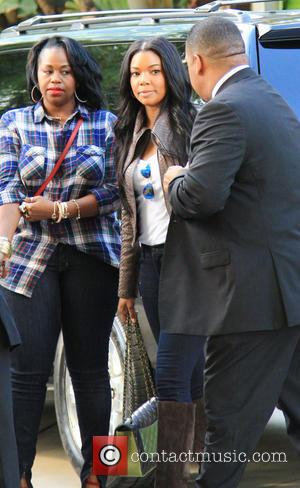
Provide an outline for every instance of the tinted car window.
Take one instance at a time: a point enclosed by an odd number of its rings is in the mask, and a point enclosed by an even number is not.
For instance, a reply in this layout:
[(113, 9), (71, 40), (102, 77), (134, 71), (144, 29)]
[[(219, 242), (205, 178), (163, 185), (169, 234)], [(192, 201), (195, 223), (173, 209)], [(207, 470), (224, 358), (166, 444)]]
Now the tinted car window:
[(120, 67), (125, 53), (127, 51), (129, 44), (121, 44), (117, 45), (105, 45), (90, 47), (88, 49), (91, 53), (99, 65), (100, 66), (103, 78), (102, 83), (102, 89), (104, 94), (106, 105), (112, 112), (115, 112), (118, 98), (119, 76)]
[(26, 88), (26, 79), (25, 68), (27, 55), (27, 51), (19, 51), (17, 52), (11, 52), (7, 54), (1, 54), (1, 64), (0, 89), (0, 113), (21, 106), (28, 105), (29, 99)]
[[(1, 55), (1, 65), (5, 67), (0, 76), (0, 112), (2, 113), (10, 109), (28, 105), (30, 102), (26, 87), (26, 79), (25, 68), (28, 51), (11, 53)], [(128, 47), (126, 44), (111, 46), (112, 45), (89, 47), (88, 49), (92, 54), (100, 66), (102, 71), (103, 77), (102, 87), (106, 103), (108, 108), (113, 111), (115, 111), (118, 92), (119, 76), (119, 71), (121, 62)]]
[(299, 86), (296, 80), (300, 80), (300, 51), (299, 47), (293, 49), (291, 45), (287, 48), (265, 48), (259, 45), (260, 71), (261, 75), (275, 88), (280, 92), (283, 97), (292, 108), (300, 119), (300, 107)]
[[(107, 107), (113, 112), (115, 112), (118, 100), (119, 76), (120, 67), (125, 54), (131, 43), (132, 42), (112, 45), (89, 46), (87, 48), (91, 53), (101, 68), (102, 74), (103, 76), (102, 87)], [(184, 55), (185, 46), (184, 42), (179, 42), (175, 44), (182, 58)]]
[[(1, 73), (0, 80), (0, 114), (10, 109), (28, 105), (30, 102), (26, 87), (26, 79), (25, 68), (28, 51), (23, 51), (11, 52), (7, 54), (0, 53), (1, 65), (6, 67)], [(103, 77), (102, 88), (107, 108), (115, 113), (118, 99), (119, 74), (121, 63), (130, 43), (121, 43), (123, 44), (90, 46), (87, 47), (101, 68)], [(184, 56), (184, 42), (175, 43), (182, 57)]]

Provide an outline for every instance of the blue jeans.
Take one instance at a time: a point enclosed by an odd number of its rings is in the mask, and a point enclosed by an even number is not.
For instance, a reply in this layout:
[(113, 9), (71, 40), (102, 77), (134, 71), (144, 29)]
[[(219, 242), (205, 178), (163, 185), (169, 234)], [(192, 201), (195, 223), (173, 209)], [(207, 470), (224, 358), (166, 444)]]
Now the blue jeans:
[[(82, 481), (86, 479), (92, 468), (92, 435), (108, 435), (111, 404), (111, 394), (108, 370), (108, 354), (109, 338), (117, 305), (118, 270), (93, 257), (78, 251), (70, 246), (60, 244), (49, 261), (47, 267), (34, 291), (32, 298), (2, 289), (12, 310), (22, 338), (22, 346), (13, 352), (12, 361), (12, 376), (15, 423), (21, 475), (25, 474), (28, 480), (31, 476), (31, 471), (36, 451), (37, 436), (45, 398), (47, 380), (52, 371), (53, 363), (58, 338), (61, 328), (63, 333), (67, 365), (70, 373), (74, 390), (81, 437), (84, 462), (81, 474)], [(105, 486), (105, 478), (100, 480)]]
[(139, 287), (145, 311), (153, 334), (158, 344), (158, 350), (156, 374), (156, 387), (159, 400), (171, 400), (181, 402), (189, 402), (203, 397), (204, 346), (206, 339), (204, 336), (188, 336), (184, 334), (169, 334), (164, 332), (160, 333), (160, 326), (158, 308), (159, 282), (164, 249), (164, 245), (156, 246), (146, 246), (142, 245), (140, 256), (139, 279)]
[(206, 341), (206, 337), (198, 335), (173, 334), (161, 332), (160, 336), (157, 359), (156, 380), (157, 395), (159, 400), (164, 401), (191, 402), (200, 398), (203, 396), (203, 379), (205, 359), (204, 356), (204, 348)]

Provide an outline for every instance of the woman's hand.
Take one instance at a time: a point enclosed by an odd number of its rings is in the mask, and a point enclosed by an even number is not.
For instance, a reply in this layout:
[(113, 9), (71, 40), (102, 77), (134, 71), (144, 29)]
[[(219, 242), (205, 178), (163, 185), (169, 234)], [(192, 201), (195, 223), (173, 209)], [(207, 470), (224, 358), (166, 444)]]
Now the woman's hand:
[(24, 215), (24, 217), (27, 221), (32, 222), (51, 219), (53, 213), (53, 209), (54, 203), (49, 200), (41, 196), (35, 196), (37, 197), (25, 198), (24, 202), (26, 203), (27, 212), (28, 216)]
[(120, 318), (121, 322), (125, 323), (128, 317), (129, 317), (132, 323), (136, 323), (137, 321), (137, 314), (135, 310), (135, 298), (121, 298), (119, 299), (118, 308), (118, 314)]

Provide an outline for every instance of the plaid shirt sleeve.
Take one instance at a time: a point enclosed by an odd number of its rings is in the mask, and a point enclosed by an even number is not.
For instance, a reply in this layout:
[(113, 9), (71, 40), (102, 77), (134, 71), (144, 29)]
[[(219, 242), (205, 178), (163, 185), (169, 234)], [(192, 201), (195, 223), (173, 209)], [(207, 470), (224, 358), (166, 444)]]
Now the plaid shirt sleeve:
[(18, 168), (20, 143), (13, 120), (10, 121), (9, 114), (4, 114), (0, 121), (0, 205), (15, 203), (20, 203), (24, 197), (24, 189), (20, 177)]
[(105, 174), (104, 179), (100, 187), (89, 190), (89, 193), (91, 193), (95, 196), (99, 206), (99, 215), (104, 215), (109, 214), (117, 210), (120, 206), (119, 192), (117, 185), (116, 170), (114, 158), (114, 141), (115, 143), (114, 124), (116, 119), (112, 114), (107, 112), (106, 127), (105, 152), (104, 154), (105, 164)]

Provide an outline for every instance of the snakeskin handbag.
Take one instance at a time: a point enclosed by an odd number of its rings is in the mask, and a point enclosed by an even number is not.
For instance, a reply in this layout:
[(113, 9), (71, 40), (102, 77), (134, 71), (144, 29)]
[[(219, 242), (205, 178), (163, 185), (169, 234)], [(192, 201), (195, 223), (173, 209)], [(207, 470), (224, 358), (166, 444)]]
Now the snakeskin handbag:
[[(144, 344), (140, 328), (138, 324), (133, 324), (128, 320), (125, 326), (126, 338), (125, 371), (123, 401), (123, 423), (118, 426), (115, 431), (115, 436), (127, 436), (128, 442), (128, 448), (127, 461), (128, 471), (127, 476), (132, 477), (146, 477), (155, 467), (155, 454), (157, 450), (157, 402), (155, 396), (155, 391), (149, 359)], [(137, 389), (134, 378), (137, 376), (134, 373), (136, 365), (133, 352), (134, 347), (138, 350), (140, 363), (140, 368), (143, 374), (143, 380), (148, 400), (138, 407)], [(126, 413), (130, 411), (130, 415), (127, 417)]]

